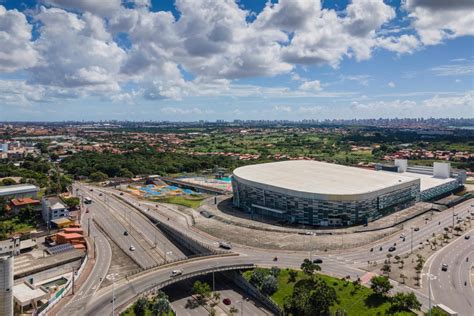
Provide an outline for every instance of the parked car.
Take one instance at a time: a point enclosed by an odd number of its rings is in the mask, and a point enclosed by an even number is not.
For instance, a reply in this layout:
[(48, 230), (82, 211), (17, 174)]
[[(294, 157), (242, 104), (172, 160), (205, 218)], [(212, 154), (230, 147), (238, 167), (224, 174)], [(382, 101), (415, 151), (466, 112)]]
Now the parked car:
[(131, 251), (135, 251), (135, 248), (132, 244), (129, 249)]
[(317, 258), (313, 260), (313, 263), (318, 264), (322, 264), (323, 262), (323, 260), (319, 258)]
[(400, 238), (405, 238), (406, 237), (404, 233), (403, 232), (400, 236)]
[(124, 195), (123, 192), (120, 192), (120, 195), (123, 196)]
[(392, 246), (387, 250), (390, 252), (392, 252), (396, 250), (396, 247)]
[(465, 235), (464, 238), (465, 240), (469, 240), (470, 239), (470, 235)]
[(124, 231), (123, 235), (126, 236), (128, 236), (129, 235), (128, 231)]
[(225, 298), (224, 297), (223, 302), (225, 305), (230, 305), (231, 304), (231, 300), (229, 298)]
[(448, 265), (446, 264), (442, 264), (441, 270), (443, 271), (447, 271), (448, 267)]
[(174, 270), (170, 273), (170, 277), (175, 277), (181, 275), (182, 275), (183, 271), (182, 273), (182, 270), (176, 269), (178, 270)]
[(414, 230), (415, 231), (419, 231), (420, 228), (419, 227), (415, 227)]
[(104, 194), (100, 193), (99, 192), (99, 196), (102, 196)]

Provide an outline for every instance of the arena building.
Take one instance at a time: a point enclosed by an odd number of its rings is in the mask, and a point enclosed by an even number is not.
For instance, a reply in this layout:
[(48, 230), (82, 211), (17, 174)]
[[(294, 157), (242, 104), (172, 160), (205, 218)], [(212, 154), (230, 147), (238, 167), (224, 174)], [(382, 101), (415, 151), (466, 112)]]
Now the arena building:
[(325, 226), (334, 225), (348, 225), (366, 222), (412, 205), (420, 199), (421, 186), (427, 190), (456, 181), (455, 179), (439, 179), (425, 175), (421, 176), (405, 173), (385, 171), (376, 171), (315, 161), (299, 160), (301, 161), (286, 161), (246, 166), (235, 169), (232, 176), (233, 200), (234, 205), (253, 215), (257, 214), (294, 223)]

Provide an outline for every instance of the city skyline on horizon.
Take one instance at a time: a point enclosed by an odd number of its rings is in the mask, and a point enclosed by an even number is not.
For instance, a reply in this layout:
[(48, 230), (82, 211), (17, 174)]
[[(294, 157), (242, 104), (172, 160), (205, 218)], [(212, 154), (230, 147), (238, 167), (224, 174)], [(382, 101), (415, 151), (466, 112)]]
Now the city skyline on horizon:
[(474, 2), (464, 0), (451, 3), (417, 0), (388, 0), (382, 1), (360, 0), (242, 1), (170, 0), (163, 1), (133, 0), (78, 1), (73, 3), (66, 0), (1, 0), (0, 5), (0, 36), (7, 45), (0, 46), (0, 121), (91, 121), (110, 120), (151, 121), (280, 120), (299, 121), (304, 120), (402, 118), (474, 118)]

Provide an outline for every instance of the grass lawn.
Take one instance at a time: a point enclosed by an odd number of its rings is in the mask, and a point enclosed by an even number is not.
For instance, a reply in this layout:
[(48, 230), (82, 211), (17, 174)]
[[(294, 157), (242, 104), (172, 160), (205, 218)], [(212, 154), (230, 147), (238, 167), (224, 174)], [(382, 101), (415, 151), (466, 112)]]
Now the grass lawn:
[(155, 200), (158, 202), (169, 203), (173, 204), (182, 205), (187, 207), (194, 208), (194, 209), (200, 206), (204, 198), (198, 197), (200, 198), (188, 198), (181, 196), (167, 196), (169, 197), (165, 197), (161, 198)]
[[(372, 295), (373, 293), (371, 289), (363, 286), (355, 292), (353, 292), (354, 288), (351, 282), (345, 282), (339, 279), (325, 275), (318, 274), (318, 277), (322, 278), (327, 284), (335, 289), (340, 302), (331, 307), (331, 312), (333, 313), (338, 309), (344, 309), (350, 315), (384, 315), (390, 307), (390, 304), (387, 299), (382, 299)], [(282, 269), (279, 276), (279, 290), (270, 297), (279, 305), (283, 307), (284, 298), (292, 294), (294, 284), (299, 280), (306, 277), (303, 272), (299, 271), (295, 282), (289, 282), (289, 270)], [(248, 280), (252, 272), (253, 271), (246, 271), (243, 276)], [(414, 315), (416, 314), (403, 312), (394, 314), (399, 316), (408, 315)]]

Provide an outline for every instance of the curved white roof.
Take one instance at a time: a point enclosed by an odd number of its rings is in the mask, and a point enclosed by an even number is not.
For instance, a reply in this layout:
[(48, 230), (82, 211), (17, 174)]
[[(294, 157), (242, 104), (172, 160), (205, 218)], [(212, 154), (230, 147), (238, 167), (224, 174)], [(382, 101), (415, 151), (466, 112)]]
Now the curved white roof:
[(245, 166), (234, 170), (233, 177), (239, 182), (266, 190), (308, 198), (314, 198), (328, 200), (353, 200), (370, 197), (382, 194), (398, 189), (407, 187), (420, 182), (419, 179), (404, 176), (398, 173), (376, 171), (316, 161), (300, 160), (286, 161)]

